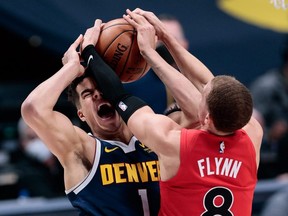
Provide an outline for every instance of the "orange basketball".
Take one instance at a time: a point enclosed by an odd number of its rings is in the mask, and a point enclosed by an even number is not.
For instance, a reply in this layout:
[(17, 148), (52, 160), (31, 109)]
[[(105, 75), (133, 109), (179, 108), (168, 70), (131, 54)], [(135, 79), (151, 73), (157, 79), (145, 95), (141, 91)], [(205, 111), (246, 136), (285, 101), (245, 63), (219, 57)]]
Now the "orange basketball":
[(99, 54), (103, 59), (117, 74), (122, 82), (132, 82), (137, 80), (144, 76), (150, 68), (150, 67), (140, 53), (137, 42), (137, 31), (123, 18), (118, 18), (105, 23), (102, 27), (99, 39), (96, 45), (96, 49)]

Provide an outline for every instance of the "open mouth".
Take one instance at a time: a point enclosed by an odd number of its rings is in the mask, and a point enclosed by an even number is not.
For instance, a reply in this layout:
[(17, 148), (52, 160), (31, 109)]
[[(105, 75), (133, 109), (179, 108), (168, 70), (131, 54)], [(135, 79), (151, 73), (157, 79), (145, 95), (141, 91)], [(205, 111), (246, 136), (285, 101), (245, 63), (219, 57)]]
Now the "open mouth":
[(98, 107), (98, 111), (97, 113), (99, 117), (104, 118), (108, 118), (114, 116), (115, 112), (115, 109), (113, 108), (108, 104), (102, 104)]

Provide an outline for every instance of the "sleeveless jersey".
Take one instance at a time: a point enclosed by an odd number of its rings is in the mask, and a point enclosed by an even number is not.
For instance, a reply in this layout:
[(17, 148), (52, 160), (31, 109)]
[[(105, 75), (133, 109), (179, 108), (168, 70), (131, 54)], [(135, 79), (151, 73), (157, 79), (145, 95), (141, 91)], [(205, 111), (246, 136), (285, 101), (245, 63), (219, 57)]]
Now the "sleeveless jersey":
[(214, 215), (229, 216), (251, 216), (254, 191), (257, 181), (257, 175), (256, 154), (254, 146), (252, 142), (244, 130), (238, 130), (233, 135), (225, 136), (217, 136), (205, 131), (182, 129), (181, 133), (180, 150), (180, 166), (176, 176), (166, 181), (160, 181), (161, 203), (160, 216), (210, 216)]
[(97, 145), (93, 166), (90, 172), (82, 182), (73, 188), (66, 192), (67, 196), (74, 207), (80, 210), (80, 215), (95, 216), (103, 215), (112, 216), (154, 216), (158, 215), (160, 203), (159, 178), (159, 166), (156, 154), (140, 142), (133, 136), (128, 145), (117, 141), (105, 141), (96, 139)]

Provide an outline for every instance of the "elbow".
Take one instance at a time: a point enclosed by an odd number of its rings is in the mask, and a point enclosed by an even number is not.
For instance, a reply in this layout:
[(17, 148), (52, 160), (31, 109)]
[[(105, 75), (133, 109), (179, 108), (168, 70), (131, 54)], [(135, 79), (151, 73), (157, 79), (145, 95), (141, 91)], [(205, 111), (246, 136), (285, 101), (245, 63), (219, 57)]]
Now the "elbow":
[(39, 113), (40, 113), (35, 102), (30, 98), (29, 97), (25, 99), (21, 105), (21, 115), (23, 118), (27, 123), (32, 121), (34, 119), (32, 118), (37, 118), (38, 115), (39, 117)]

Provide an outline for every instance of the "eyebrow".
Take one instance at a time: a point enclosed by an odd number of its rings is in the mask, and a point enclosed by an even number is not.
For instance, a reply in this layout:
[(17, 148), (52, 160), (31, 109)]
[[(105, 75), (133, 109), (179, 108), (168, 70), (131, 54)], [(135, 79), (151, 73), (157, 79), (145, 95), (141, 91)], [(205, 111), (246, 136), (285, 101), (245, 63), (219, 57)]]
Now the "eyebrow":
[(83, 95), (84, 94), (87, 92), (91, 92), (93, 90), (91, 89), (87, 88), (83, 90), (80, 94), (81, 98)]

